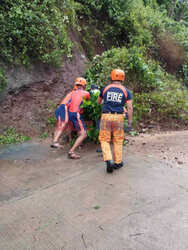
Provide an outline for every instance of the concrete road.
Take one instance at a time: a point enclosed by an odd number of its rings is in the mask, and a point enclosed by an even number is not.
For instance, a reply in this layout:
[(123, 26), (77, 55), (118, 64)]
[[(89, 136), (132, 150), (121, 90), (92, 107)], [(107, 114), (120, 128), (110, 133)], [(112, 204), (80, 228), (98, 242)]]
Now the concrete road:
[[(18, 250), (27, 249), (71, 249), (128, 250), (161, 250), (165, 249), (180, 250), (188, 249), (188, 167), (184, 161), (179, 167), (169, 165), (159, 159), (157, 154), (136, 151), (136, 147), (124, 148), (123, 156), (125, 163), (125, 167), (110, 174), (106, 173), (105, 165), (102, 161), (102, 156), (95, 151), (95, 146), (80, 151), (83, 157), (81, 160), (75, 161), (67, 159), (64, 150), (50, 149), (47, 143), (35, 142), (0, 148), (0, 250), (14, 249)], [(183, 144), (181, 140), (179, 148), (185, 150), (187, 131), (182, 136)], [(178, 137), (174, 134), (171, 138), (171, 142)], [(170, 148), (178, 146), (172, 143)], [(147, 138), (143, 144), (147, 143)]]

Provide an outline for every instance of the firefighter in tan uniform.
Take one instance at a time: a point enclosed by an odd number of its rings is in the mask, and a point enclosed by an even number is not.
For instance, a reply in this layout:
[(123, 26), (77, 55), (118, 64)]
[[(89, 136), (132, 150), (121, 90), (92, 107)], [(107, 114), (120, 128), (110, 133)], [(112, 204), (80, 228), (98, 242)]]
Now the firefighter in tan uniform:
[[(131, 92), (126, 88), (122, 84), (125, 78), (125, 74), (123, 70), (118, 69), (114, 69), (111, 73), (112, 82), (101, 90), (100, 94), (97, 100), (98, 104), (101, 104), (103, 100), (102, 114), (100, 122), (99, 140), (101, 144), (102, 151), (104, 160), (107, 165), (107, 172), (109, 173), (113, 171), (113, 169), (118, 169), (123, 166), (122, 155), (122, 150), (124, 135), (123, 124), (124, 126), (124, 106), (126, 103), (127, 107), (128, 119), (128, 123), (127, 132), (131, 130), (132, 118), (133, 109), (132, 106), (132, 99)], [(113, 159), (112, 157), (111, 148), (110, 150), (111, 133), (113, 136)]]

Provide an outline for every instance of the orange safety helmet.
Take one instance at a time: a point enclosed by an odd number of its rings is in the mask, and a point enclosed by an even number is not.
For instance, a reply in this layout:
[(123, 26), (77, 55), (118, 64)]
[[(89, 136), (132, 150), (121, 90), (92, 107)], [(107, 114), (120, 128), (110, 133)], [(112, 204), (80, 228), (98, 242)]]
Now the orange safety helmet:
[(81, 85), (85, 87), (86, 83), (87, 83), (85, 79), (82, 77), (77, 77), (75, 81), (75, 85)]
[(125, 74), (123, 70), (119, 69), (114, 69), (111, 73), (111, 79), (114, 80), (124, 81), (125, 77)]

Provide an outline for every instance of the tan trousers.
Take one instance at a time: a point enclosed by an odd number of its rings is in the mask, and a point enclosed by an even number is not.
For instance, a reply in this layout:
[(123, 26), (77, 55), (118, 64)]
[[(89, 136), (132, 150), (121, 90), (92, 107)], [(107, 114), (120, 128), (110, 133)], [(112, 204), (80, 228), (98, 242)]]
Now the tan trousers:
[(124, 118), (123, 114), (102, 114), (100, 122), (99, 142), (100, 141), (103, 154), (103, 157), (104, 161), (111, 160), (112, 160), (112, 155), (110, 145), (111, 137), (111, 133), (113, 136), (113, 155), (114, 163), (121, 163), (122, 159), (122, 150), (124, 135), (123, 128)]

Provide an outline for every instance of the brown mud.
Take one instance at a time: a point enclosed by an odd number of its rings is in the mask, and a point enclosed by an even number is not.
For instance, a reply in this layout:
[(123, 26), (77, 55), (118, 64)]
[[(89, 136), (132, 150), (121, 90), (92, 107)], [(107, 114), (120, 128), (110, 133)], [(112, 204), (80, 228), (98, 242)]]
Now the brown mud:
[(129, 139), (129, 142), (126, 148), (129, 153), (133, 152), (144, 153), (148, 159), (150, 158), (157, 157), (158, 160), (166, 164), (170, 167), (174, 167), (181, 168), (182, 166), (183, 165), (188, 164), (188, 130), (184, 130), (186, 131), (172, 131), (156, 133), (153, 132), (149, 134), (147, 133), (141, 134), (138, 136), (132, 137), (127, 135), (127, 139)]

